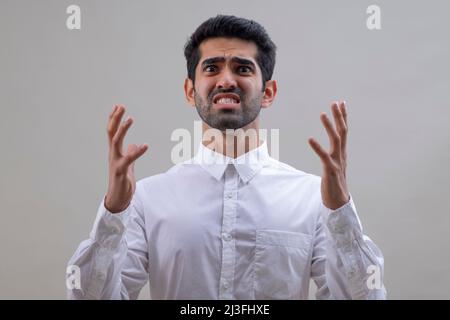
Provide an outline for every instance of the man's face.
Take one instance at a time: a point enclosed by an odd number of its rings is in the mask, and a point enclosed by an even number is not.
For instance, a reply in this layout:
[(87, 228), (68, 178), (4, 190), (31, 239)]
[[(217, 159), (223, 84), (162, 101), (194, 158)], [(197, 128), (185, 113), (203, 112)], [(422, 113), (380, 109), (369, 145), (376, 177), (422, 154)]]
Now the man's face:
[(201, 57), (196, 68), (194, 95), (195, 106), (202, 120), (211, 127), (221, 130), (243, 128), (255, 120), (259, 114), (264, 96), (261, 71), (256, 61), (257, 47), (255, 43), (233, 38), (213, 38), (202, 42), (199, 48)]

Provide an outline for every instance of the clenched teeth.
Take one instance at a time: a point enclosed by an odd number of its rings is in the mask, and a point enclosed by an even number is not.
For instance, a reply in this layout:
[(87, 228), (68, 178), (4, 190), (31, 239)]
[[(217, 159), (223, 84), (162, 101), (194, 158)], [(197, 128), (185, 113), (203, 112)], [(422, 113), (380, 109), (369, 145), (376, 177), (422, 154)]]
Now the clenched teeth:
[(225, 104), (236, 104), (239, 102), (235, 99), (231, 98), (223, 98), (219, 99), (216, 103)]

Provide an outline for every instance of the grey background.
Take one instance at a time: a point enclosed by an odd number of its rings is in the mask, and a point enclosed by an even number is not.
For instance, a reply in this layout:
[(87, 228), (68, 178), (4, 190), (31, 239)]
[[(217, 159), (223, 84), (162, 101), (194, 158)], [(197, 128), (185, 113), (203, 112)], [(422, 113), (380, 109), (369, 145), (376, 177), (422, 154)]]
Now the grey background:
[[(88, 237), (99, 204), (107, 188), (107, 154), (106, 121), (113, 103), (124, 103), (136, 120), (125, 141), (131, 143), (149, 143), (150, 149), (136, 165), (137, 179), (164, 171), (171, 167), (170, 152), (175, 143), (169, 138), (175, 128), (193, 129), (196, 111), (185, 103), (182, 87), (186, 72), (182, 49), (187, 38), (202, 21), (220, 12), (254, 19), (264, 25), (279, 48), (274, 78), (278, 80), (279, 92), (275, 105), (261, 113), (263, 128), (280, 128), (280, 160), (304, 171), (321, 175), (321, 164), (306, 142), (309, 136), (315, 136), (324, 144), (329, 144), (319, 118), (320, 111), (328, 111), (331, 100), (344, 99), (348, 101), (350, 127), (349, 146), (349, 185), (366, 232), (378, 245), (385, 255), (385, 281), (390, 299), (450, 299), (449, 187), (450, 125), (448, 14), (450, 6), (446, 1), (210, 1), (34, 1), (0, 0), (0, 171), (1, 230), (0, 235), (0, 299), (65, 299), (65, 273), (66, 263), (80, 242)], [(381, 6), (382, 30), (370, 31), (366, 28), (366, 9), (371, 3)], [(81, 30), (68, 30), (66, 9), (71, 3), (81, 6)], [(142, 292), (142, 298), (148, 298), (148, 288)]]

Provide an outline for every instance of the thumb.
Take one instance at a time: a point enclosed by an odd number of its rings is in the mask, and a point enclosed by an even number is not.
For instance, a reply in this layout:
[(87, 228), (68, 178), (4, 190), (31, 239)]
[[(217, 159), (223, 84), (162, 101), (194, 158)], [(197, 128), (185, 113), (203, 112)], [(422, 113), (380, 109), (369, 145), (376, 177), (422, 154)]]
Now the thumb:
[[(136, 154), (138, 150), (138, 146), (135, 144), (129, 144), (127, 148), (127, 153), (128, 155), (132, 155)], [(132, 160), (128, 168), (129, 172), (129, 173), (133, 174), (134, 172), (135, 159), (132, 159)], [(134, 158), (133, 155), (132, 158)]]
[(147, 143), (140, 146), (139, 146), (135, 144), (132, 144), (128, 145), (126, 156), (125, 155), (127, 166), (130, 166), (136, 160), (140, 157), (147, 151), (148, 147)]

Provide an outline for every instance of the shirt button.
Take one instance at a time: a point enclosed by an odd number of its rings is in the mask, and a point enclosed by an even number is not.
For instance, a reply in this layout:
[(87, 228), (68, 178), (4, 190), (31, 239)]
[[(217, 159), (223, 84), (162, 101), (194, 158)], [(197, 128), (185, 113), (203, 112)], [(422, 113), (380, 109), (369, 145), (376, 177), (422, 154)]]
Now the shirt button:
[(111, 227), (111, 232), (114, 234), (119, 234), (120, 231), (119, 228), (115, 227)]
[(232, 236), (228, 233), (224, 233), (223, 235), (223, 239), (226, 241), (230, 241), (232, 238)]
[(100, 280), (105, 280), (106, 278), (106, 274), (100, 271), (96, 271), (95, 274), (96, 278)]
[(355, 275), (356, 271), (356, 269), (355, 268), (351, 268), (349, 272), (349, 276), (352, 277)]
[(226, 289), (229, 288), (229, 282), (227, 280), (223, 280), (222, 282), (222, 286)]
[(230, 199), (234, 196), (233, 195), (232, 193), (228, 193), (227, 196), (228, 199)]

